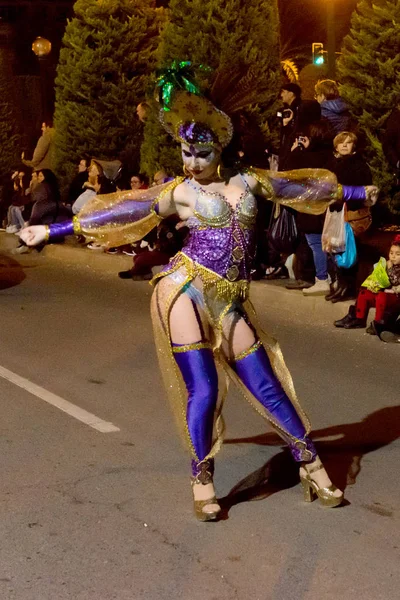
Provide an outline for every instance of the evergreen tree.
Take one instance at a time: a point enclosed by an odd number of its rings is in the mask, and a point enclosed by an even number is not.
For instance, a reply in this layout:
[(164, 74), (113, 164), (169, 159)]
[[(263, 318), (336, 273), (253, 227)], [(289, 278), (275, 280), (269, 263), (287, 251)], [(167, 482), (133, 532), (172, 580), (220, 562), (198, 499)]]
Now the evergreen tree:
[[(170, 5), (169, 21), (161, 34), (159, 67), (164, 67), (174, 60), (191, 60), (194, 65), (204, 64), (214, 70), (220, 67), (230, 70), (237, 64), (251, 66), (258, 79), (264, 83), (270, 82), (270, 96), (258, 111), (259, 118), (268, 139), (270, 132), (268, 122), (275, 113), (275, 104), (281, 81), (281, 74), (279, 48), (279, 20), (276, 0), (227, 0), (223, 2), (216, 0), (171, 0)], [(146, 124), (144, 141), (141, 154), (142, 170), (149, 174), (161, 167), (177, 173), (181, 172), (182, 162), (179, 153), (161, 132), (154, 114)], [(212, 74), (199, 73), (201, 83), (205, 85)]]
[(387, 118), (400, 96), (400, 3), (396, 0), (360, 0), (352, 16), (350, 33), (345, 37), (340, 60), (338, 64), (338, 75), (341, 82), (341, 94), (348, 103), (350, 108), (367, 140), (366, 154), (374, 176), (374, 182), (381, 187), (383, 197), (387, 198), (392, 209), (400, 212), (400, 205), (395, 207), (390, 198), (390, 190), (394, 183), (394, 178), (384, 157), (381, 141)]
[(12, 74), (9, 65), (8, 57), (6, 52), (0, 50), (0, 180), (9, 174), (14, 167), (20, 163), (19, 159), (20, 149), (20, 138), (18, 124), (15, 113), (14, 104), (10, 95), (10, 87), (12, 79)]
[(56, 103), (55, 118), (58, 173), (66, 180), (70, 178), (79, 159), (84, 155), (105, 159), (125, 158), (130, 154), (129, 167), (138, 169), (142, 127), (136, 115), (136, 105), (144, 99), (150, 74), (155, 64), (155, 53), (159, 40), (159, 31), (164, 18), (164, 9), (155, 8), (155, 0), (77, 0), (74, 6), (74, 18), (68, 23), (63, 40), (56, 80)]

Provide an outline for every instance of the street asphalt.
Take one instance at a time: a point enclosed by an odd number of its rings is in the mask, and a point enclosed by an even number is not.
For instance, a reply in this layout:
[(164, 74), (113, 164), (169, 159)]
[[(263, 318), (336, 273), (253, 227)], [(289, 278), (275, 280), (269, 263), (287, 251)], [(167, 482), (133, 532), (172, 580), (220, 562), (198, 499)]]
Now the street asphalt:
[[(130, 267), (131, 258), (103, 255), (69, 245), (18, 256), (10, 253), (17, 238), (0, 232), (0, 407), (2, 415), (0, 442), (2, 458), (0, 506), (0, 600), (398, 600), (400, 584), (399, 479), (399, 431), (400, 345), (386, 344), (360, 330), (346, 331), (333, 328), (332, 321), (345, 313), (348, 306), (333, 306), (322, 298), (309, 298), (263, 281), (252, 284), (252, 296), (263, 326), (279, 338), (303, 405), (310, 416), (319, 452), (336, 484), (345, 488), (346, 502), (341, 508), (325, 509), (317, 502), (304, 504), (295, 465), (280, 441), (232, 388), (225, 407), (227, 438), (216, 462), (216, 487), (224, 512), (221, 522), (200, 524), (193, 516), (187, 456), (181, 446), (163, 389), (152, 340), (149, 307), (151, 288), (148, 283), (119, 279), (116, 272)], [(106, 433), (93, 427), (113, 427)]]

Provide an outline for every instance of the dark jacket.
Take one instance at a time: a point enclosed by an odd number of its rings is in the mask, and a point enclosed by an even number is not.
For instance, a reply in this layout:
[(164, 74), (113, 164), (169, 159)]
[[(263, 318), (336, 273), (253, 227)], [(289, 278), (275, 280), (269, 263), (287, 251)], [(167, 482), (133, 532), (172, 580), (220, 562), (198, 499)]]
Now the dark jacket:
[[(319, 169), (324, 168), (331, 155), (331, 142), (321, 142), (317, 144), (311, 143), (309, 148), (303, 150), (296, 148), (289, 156), (287, 162), (287, 170), (308, 168), (313, 169)], [(325, 217), (325, 213), (321, 215), (313, 215), (302, 213), (295, 211), (296, 224), (300, 232), (307, 234), (312, 233), (322, 233)]]
[(383, 150), (387, 160), (393, 169), (400, 169), (400, 108), (394, 108), (387, 121), (386, 128), (383, 140)]
[(287, 162), (291, 153), (291, 148), (298, 134), (303, 132), (311, 124), (320, 120), (321, 116), (321, 110), (318, 102), (311, 100), (305, 100), (297, 99), (288, 107), (293, 113), (293, 119), (284, 127), (282, 123), (279, 156), (279, 170), (288, 170)]
[(351, 128), (352, 124), (351, 116), (349, 111), (348, 106), (342, 98), (339, 97), (331, 100), (324, 100), (321, 104), (321, 113), (322, 117), (328, 120), (335, 135), (339, 134), (340, 132), (347, 131)]
[(336, 174), (339, 183), (343, 185), (359, 186), (372, 185), (372, 175), (369, 166), (363, 157), (357, 153), (349, 155), (336, 157), (333, 154), (326, 163), (326, 168)]
[(32, 198), (34, 203), (29, 221), (29, 225), (50, 224), (65, 220), (72, 215), (70, 210), (60, 204), (59, 199), (55, 195), (50, 185), (44, 181), (39, 183), (32, 192)]
[[(333, 154), (326, 165), (327, 169), (335, 173), (340, 184), (354, 186), (364, 186), (372, 184), (372, 175), (369, 166), (363, 157), (357, 153), (349, 155), (337, 157)], [(356, 236), (361, 234), (366, 231), (371, 224), (372, 220), (370, 209), (359, 202), (348, 201), (346, 204), (348, 210), (347, 215), (347, 219), (350, 223)]]

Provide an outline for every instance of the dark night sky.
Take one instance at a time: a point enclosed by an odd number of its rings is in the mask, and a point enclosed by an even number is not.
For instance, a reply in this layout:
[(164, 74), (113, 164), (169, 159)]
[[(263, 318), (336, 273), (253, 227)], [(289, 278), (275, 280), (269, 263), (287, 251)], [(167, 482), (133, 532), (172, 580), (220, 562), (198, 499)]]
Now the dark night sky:
[[(300, 52), (311, 57), (311, 42), (326, 42), (326, 3), (334, 3), (336, 16), (335, 20), (337, 44), (337, 50), (340, 50), (341, 40), (349, 30), (351, 14), (357, 4), (357, 0), (278, 0), (281, 16), (281, 39), (285, 58), (293, 57), (297, 54), (292, 50), (297, 46)], [(29, 47), (36, 35), (43, 35), (49, 37), (53, 43), (53, 60), (56, 60), (66, 18), (75, 0), (64, 0), (59, 4), (54, 0), (54, 13), (39, 8), (40, 1), (32, 0), (31, 6), (38, 6), (29, 19), (22, 18), (26, 12), (22, 9), (17, 9), (19, 0), (11, 0), (9, 3), (3, 0), (0, 6), (7, 4), (13, 8), (9, 9), (18, 25), (19, 34), (17, 38), (17, 54), (19, 58), (19, 70), (26, 73), (34, 71), (37, 66)], [(157, 5), (168, 5), (168, 0), (158, 0)], [(55, 8), (63, 3), (63, 8)]]
[(357, 4), (357, 0), (278, 0), (280, 10), (281, 18), (282, 42), (291, 37), (295, 38), (298, 44), (303, 44), (310, 45), (314, 42), (321, 42), (326, 43), (326, 5), (333, 2), (335, 9), (335, 28), (337, 40), (337, 50), (340, 50), (340, 43), (343, 37), (348, 33), (350, 25), (350, 17)]

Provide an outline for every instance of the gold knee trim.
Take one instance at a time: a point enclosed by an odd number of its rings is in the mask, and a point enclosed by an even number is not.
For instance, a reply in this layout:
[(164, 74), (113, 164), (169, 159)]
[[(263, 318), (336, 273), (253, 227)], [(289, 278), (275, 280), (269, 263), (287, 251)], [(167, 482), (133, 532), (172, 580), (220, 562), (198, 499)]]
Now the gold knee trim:
[(180, 346), (172, 346), (173, 353), (181, 353), (186, 352), (191, 350), (210, 349), (211, 349), (211, 344), (207, 342), (198, 342), (194, 343)]
[(256, 341), (251, 347), (244, 351), (234, 357), (234, 362), (236, 362), (243, 359), (257, 351), (262, 345), (262, 344), (261, 340)]

